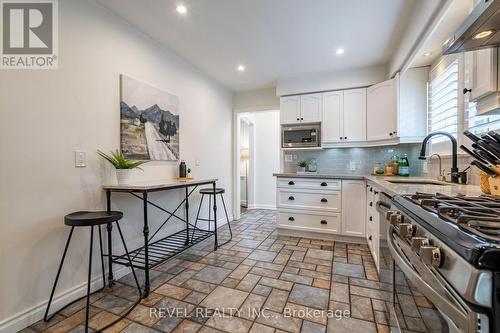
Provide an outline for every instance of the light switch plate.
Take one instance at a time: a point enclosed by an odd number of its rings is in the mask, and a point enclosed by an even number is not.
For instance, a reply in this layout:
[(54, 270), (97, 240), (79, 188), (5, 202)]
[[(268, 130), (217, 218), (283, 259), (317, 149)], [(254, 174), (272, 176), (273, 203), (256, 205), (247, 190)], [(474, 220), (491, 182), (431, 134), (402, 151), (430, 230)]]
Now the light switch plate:
[(285, 162), (292, 162), (293, 160), (293, 155), (291, 154), (285, 154)]
[(195, 157), (195, 166), (200, 166), (200, 161), (199, 157)]
[(84, 151), (76, 151), (74, 152), (75, 158), (75, 167), (80, 168), (86, 167), (86, 152)]

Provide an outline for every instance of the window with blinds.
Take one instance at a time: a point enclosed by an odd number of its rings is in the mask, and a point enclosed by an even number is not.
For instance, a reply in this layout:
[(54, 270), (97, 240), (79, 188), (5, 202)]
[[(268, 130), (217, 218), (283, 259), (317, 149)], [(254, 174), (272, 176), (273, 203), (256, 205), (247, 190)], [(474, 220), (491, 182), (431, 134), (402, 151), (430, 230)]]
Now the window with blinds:
[(467, 106), (465, 111), (466, 111), (467, 126), (469, 131), (475, 134), (481, 134), (490, 131), (495, 131), (500, 130), (500, 115), (482, 116), (476, 116), (476, 103), (471, 102), (466, 104)]
[[(439, 131), (449, 132), (456, 137), (459, 130), (458, 126), (459, 100), (459, 57), (451, 55), (443, 57), (439, 63), (430, 71), (429, 96), (428, 121), (428, 129), (429, 133)], [(432, 149), (435, 153), (436, 149), (435, 145), (448, 140), (444, 137), (439, 136), (432, 139), (431, 143), (433, 147)]]

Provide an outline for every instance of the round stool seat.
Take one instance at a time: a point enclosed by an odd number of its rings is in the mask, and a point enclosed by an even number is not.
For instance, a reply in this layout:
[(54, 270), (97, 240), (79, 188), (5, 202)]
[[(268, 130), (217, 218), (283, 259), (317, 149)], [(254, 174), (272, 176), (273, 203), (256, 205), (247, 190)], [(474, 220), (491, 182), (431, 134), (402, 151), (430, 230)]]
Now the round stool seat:
[(91, 226), (105, 224), (112, 222), (118, 221), (123, 217), (123, 213), (119, 211), (109, 211), (111, 212), (103, 211), (79, 211), (66, 215), (64, 219), (64, 223), (69, 226), (77, 226), (75, 227), (84, 226)]
[[(213, 194), (214, 192), (213, 188), (204, 188), (199, 191), (200, 194)], [(225, 193), (225, 189), (221, 188), (216, 188), (215, 190), (215, 194), (220, 194)]]

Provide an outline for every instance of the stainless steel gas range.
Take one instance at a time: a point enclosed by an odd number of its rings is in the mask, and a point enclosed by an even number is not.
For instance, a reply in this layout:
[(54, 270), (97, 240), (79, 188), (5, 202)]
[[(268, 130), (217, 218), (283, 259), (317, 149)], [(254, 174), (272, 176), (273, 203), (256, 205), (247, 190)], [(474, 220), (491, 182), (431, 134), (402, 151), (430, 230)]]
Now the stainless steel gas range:
[(476, 197), (456, 196), (416, 193), (418, 194), (395, 196), (390, 200), (382, 198), (376, 206), (388, 223), (387, 246), (386, 266), (381, 271), (381, 280), (392, 283), (393, 294), (389, 307), (391, 329), (395, 332), (500, 332), (500, 198), (485, 195)]

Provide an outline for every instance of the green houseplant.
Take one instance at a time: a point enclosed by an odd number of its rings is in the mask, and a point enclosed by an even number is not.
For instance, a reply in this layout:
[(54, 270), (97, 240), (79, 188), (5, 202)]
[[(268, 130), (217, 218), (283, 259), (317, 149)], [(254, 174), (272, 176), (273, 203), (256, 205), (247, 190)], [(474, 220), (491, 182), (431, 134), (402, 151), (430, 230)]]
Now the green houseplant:
[(138, 169), (142, 170), (140, 166), (148, 161), (136, 161), (127, 159), (124, 155), (122, 151), (118, 150), (114, 152), (111, 151), (107, 154), (99, 150), (97, 152), (99, 156), (100, 156), (109, 162), (114, 166), (116, 170), (117, 180), (119, 184), (125, 184), (129, 182), (131, 173), (130, 171), (134, 169)]
[(303, 160), (301, 161), (299, 161), (297, 165), (298, 165), (298, 171), (301, 172), (305, 172), (307, 165), (307, 161)]

